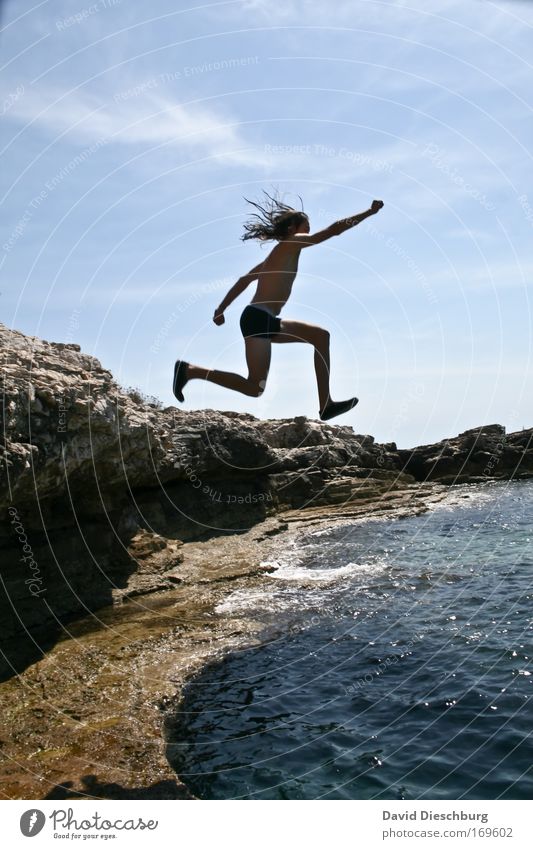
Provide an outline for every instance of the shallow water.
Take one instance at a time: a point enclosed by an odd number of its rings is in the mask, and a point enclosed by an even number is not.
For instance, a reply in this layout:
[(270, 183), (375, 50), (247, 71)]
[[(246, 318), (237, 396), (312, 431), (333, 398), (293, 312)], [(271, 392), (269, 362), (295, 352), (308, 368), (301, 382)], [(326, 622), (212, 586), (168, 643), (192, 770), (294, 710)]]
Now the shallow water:
[(186, 688), (182, 710), (168, 746), (169, 761), (195, 794), (204, 798), (329, 799), (524, 799), (533, 796), (532, 719), (532, 666), (533, 482), (455, 488), (448, 499), (428, 514), (407, 519), (359, 521), (292, 538), (273, 563), (277, 568), (258, 590), (235, 592), (218, 609), (220, 616), (242, 614), (264, 623), (264, 645), (235, 653), (208, 668)]

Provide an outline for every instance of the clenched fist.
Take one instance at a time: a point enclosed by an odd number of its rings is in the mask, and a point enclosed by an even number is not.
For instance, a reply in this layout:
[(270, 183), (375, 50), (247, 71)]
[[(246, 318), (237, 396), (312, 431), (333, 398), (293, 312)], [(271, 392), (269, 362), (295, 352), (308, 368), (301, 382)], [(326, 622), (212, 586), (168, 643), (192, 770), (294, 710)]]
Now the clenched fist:
[(220, 326), (220, 325), (224, 324), (225, 320), (224, 315), (223, 313), (216, 313), (216, 311), (213, 317), (213, 320), (215, 324)]
[(374, 200), (371, 205), (370, 211), (374, 214), (376, 214), (382, 208), (384, 204), (383, 201), (379, 200)]

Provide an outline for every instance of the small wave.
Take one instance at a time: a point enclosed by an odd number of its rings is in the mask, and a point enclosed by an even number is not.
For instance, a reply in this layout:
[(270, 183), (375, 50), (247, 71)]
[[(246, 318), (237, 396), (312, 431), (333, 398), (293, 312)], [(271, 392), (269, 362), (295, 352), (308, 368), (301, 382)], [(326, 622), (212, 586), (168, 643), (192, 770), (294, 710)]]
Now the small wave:
[(484, 503), (497, 501), (498, 497), (503, 498), (509, 495), (510, 486), (514, 485), (508, 481), (497, 482), (493, 481), (487, 481), (486, 483), (464, 484), (454, 485), (443, 500), (432, 505), (432, 512), (438, 513), (442, 511), (449, 512), (456, 510), (457, 507), (477, 507), (483, 505)]
[(222, 602), (216, 605), (214, 609), (216, 614), (233, 614), (251, 611), (258, 608), (259, 604), (268, 607), (268, 596), (264, 593), (260, 593), (250, 590), (236, 591), (230, 595)]
[(385, 568), (385, 564), (381, 562), (371, 563), (358, 563), (350, 562), (342, 566), (331, 568), (311, 568), (297, 562), (269, 561), (265, 564), (277, 570), (269, 576), (274, 579), (301, 584), (318, 583), (324, 584), (334, 583), (342, 579), (362, 576), (367, 577), (382, 572)]
[(302, 595), (298, 588), (291, 589), (276, 587), (269, 590), (264, 586), (260, 589), (237, 590), (215, 607), (215, 612), (220, 614), (241, 615), (246, 614), (260, 617), (264, 614), (300, 611), (318, 602), (319, 598), (309, 593)]
[[(358, 590), (367, 588), (367, 579), (371, 576), (382, 573), (385, 568), (385, 563), (356, 563), (350, 562), (342, 566), (333, 568), (311, 568), (297, 562), (289, 562), (277, 560), (261, 561), (262, 566), (274, 567), (275, 571), (270, 573), (262, 586), (258, 589), (252, 588), (235, 591), (215, 607), (215, 613), (229, 615), (241, 614), (301, 611), (318, 603), (324, 603), (322, 588), (350, 579), (350, 585)], [(319, 586), (321, 590), (318, 597), (311, 591)], [(356, 578), (361, 578), (364, 583), (358, 583)], [(272, 581), (276, 581), (276, 586), (272, 588)]]

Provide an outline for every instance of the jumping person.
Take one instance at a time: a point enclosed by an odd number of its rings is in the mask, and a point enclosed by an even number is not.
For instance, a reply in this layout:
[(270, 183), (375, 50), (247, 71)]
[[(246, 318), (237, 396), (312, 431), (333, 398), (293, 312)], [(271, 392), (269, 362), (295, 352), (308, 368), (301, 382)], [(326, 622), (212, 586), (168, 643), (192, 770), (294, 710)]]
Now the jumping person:
[(252, 281), (257, 280), (257, 289), (251, 302), (242, 313), (239, 324), (244, 338), (248, 374), (247, 378), (235, 373), (209, 369), (178, 360), (174, 369), (173, 393), (179, 401), (184, 402), (183, 389), (187, 382), (193, 379), (205, 380), (252, 397), (258, 397), (264, 392), (271, 360), (271, 343), (305, 342), (314, 346), (314, 362), (319, 400), (319, 415), (321, 420), (329, 420), (352, 409), (359, 402), (356, 397), (336, 402), (331, 399), (329, 385), (330, 369), (329, 332), (320, 326), (288, 319), (280, 319), (279, 314), (289, 298), (297, 270), (301, 250), (325, 241), (346, 231), (383, 208), (383, 201), (374, 200), (368, 210), (349, 218), (339, 220), (317, 233), (310, 234), (309, 218), (304, 212), (290, 208), (264, 191), (267, 199), (264, 206), (248, 200), (257, 210), (245, 225), (242, 240), (253, 239), (278, 242), (265, 260), (237, 281), (216, 309), (212, 320), (217, 326), (225, 322), (224, 311)]

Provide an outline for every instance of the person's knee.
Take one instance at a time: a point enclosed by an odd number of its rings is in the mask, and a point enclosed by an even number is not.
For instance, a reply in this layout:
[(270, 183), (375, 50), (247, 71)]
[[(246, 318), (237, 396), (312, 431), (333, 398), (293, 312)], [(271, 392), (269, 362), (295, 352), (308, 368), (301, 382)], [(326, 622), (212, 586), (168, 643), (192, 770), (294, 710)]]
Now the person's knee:
[(258, 381), (252, 381), (250, 388), (250, 394), (254, 397), (258, 397), (262, 395), (264, 391), (266, 384), (266, 380), (262, 380)]
[(266, 379), (263, 379), (258, 382), (257, 389), (257, 396), (255, 397), (258, 397), (263, 394), (264, 391), (266, 386)]
[(330, 333), (326, 328), (317, 327), (315, 332), (314, 341), (315, 346), (323, 348), (328, 346), (330, 341)]

